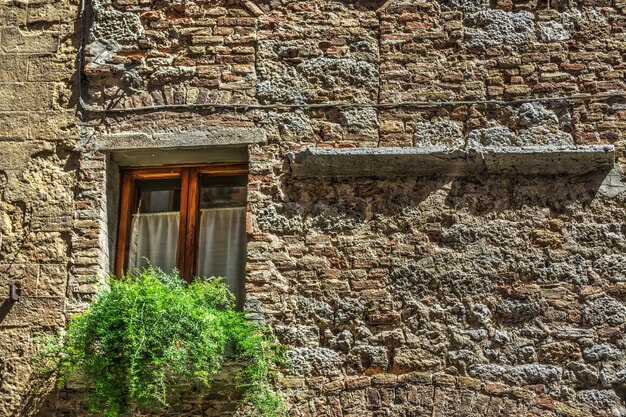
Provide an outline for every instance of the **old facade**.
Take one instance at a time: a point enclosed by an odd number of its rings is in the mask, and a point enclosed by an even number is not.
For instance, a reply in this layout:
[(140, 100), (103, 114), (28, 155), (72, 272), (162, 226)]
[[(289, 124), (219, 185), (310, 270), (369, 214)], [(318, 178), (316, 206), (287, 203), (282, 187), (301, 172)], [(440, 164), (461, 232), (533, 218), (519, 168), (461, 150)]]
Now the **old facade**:
[[(317, 1), (263, 0), (93, 0), (84, 4), (66, 0), (2, 0), (0, 14), (0, 292), (18, 285), (20, 300), (0, 299), (0, 415), (83, 416), (76, 387), (41, 395), (30, 376), (31, 341), (44, 332), (62, 327), (71, 314), (86, 307), (103, 275), (114, 268), (118, 234), (120, 167), (202, 163), (242, 163), (248, 165), (245, 307), (256, 319), (265, 321), (288, 347), (291, 367), (280, 384), (294, 416), (626, 416), (626, 188), (622, 167), (626, 145), (626, 3), (622, 0)], [(215, 397), (202, 404), (187, 403), (176, 415), (222, 415)]]

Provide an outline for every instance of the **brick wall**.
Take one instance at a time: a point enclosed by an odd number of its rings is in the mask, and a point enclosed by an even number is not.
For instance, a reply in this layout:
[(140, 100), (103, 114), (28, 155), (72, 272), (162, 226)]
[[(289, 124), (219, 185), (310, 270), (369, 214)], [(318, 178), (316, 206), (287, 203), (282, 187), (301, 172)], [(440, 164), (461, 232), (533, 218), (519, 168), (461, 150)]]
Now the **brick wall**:
[[(101, 257), (107, 229), (106, 189), (107, 159), (91, 140), (118, 134), (198, 133), (216, 126), (262, 127), (267, 140), (249, 146), (249, 193), (250, 225), (246, 287), (249, 311), (260, 312), (289, 350), (290, 367), (280, 385), (295, 416), (539, 415), (544, 416), (622, 415), (625, 411), (626, 234), (624, 185), (620, 166), (626, 147), (625, 98), (618, 97), (536, 103), (522, 99), (580, 94), (624, 93), (626, 3), (619, 1), (413, 1), (369, 2), (327, 1), (181, 2), (96, 2), (87, 49), (88, 103), (95, 108), (136, 109), (133, 113), (91, 114), (80, 139), (69, 134), (82, 150), (60, 176), (78, 172), (71, 247), (57, 257), (71, 262), (67, 293), (70, 311), (85, 307), (106, 264)], [(616, 145), (618, 166), (610, 176), (615, 186), (609, 193), (606, 171), (583, 176), (517, 176), (300, 179), (290, 175), (287, 154), (307, 147), (468, 146), (582, 145), (601, 143)], [(43, 415), (81, 416), (80, 396), (70, 390), (52, 394)], [(45, 155), (20, 144), (8, 149), (15, 171), (25, 163), (52, 167), (66, 154)], [(282, 104), (351, 103), (369, 104), (435, 100), (452, 101), (446, 105), (370, 107), (285, 108)], [(173, 415), (207, 415), (220, 397), (187, 403)], [(66, 194), (73, 184), (40, 179), (47, 189)], [(142, 106), (198, 104), (204, 107), (139, 110)], [(55, 245), (39, 245), (32, 259), (43, 260)], [(71, 200), (48, 198), (72, 213)], [(20, 234), (3, 228), (3, 243)], [(234, 109), (219, 106), (234, 102), (252, 106)], [(457, 102), (473, 100), (523, 100), (516, 102)], [(275, 108), (252, 108), (257, 103)]]

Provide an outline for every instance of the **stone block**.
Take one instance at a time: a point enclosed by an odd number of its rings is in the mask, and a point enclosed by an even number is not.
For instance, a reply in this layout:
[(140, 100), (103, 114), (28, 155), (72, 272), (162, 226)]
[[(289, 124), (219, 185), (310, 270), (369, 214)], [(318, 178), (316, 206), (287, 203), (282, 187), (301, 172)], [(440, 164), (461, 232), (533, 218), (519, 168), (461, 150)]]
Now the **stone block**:
[(285, 355), (287, 362), (290, 366), (291, 370), (297, 375), (322, 375), (327, 376), (339, 374), (345, 359), (335, 351), (325, 348), (296, 348), (288, 351)]
[(0, 170), (6, 170), (10, 178), (16, 178), (27, 165), (34, 153), (44, 150), (46, 147), (40, 142), (4, 141), (0, 147)]
[(132, 133), (116, 134), (98, 137), (96, 144), (97, 149), (106, 150), (125, 150), (151, 148), (159, 148), (168, 149), (185, 147), (189, 148), (211, 146), (242, 145), (265, 142), (266, 138), (265, 132), (259, 128), (207, 126), (204, 130), (188, 131), (183, 131), (176, 133), (160, 133), (152, 135), (144, 133)]
[(35, 295), (43, 297), (63, 297), (65, 294), (67, 281), (68, 277), (67, 264), (43, 264), (40, 268), (39, 277), (35, 291)]
[(342, 380), (337, 380), (324, 384), (322, 388), (322, 392), (327, 393), (337, 393), (343, 390), (344, 388), (344, 381)]
[(605, 296), (590, 301), (582, 307), (582, 316), (584, 322), (593, 325), (604, 325), (608, 324), (619, 325), (623, 325), (626, 321), (626, 306), (621, 302), (611, 297)]
[(18, 27), (5, 27), (0, 30), (1, 40), (0, 46), (1, 50), (7, 53), (30, 54), (51, 54), (56, 53), (59, 47), (60, 34), (56, 32), (48, 31), (37, 32), (33, 34), (29, 34), (22, 32)]
[(30, 230), (38, 232), (65, 232), (69, 233), (71, 231), (73, 224), (73, 217), (71, 213), (65, 214), (61, 211), (70, 211), (71, 206), (69, 207), (59, 207), (58, 205), (54, 209), (50, 206), (44, 207), (41, 211), (43, 215), (39, 214), (34, 214), (30, 220)]
[(28, 137), (28, 113), (17, 113), (12, 112), (8, 113), (0, 113), (0, 139), (5, 140), (10, 139), (8, 140), (25, 141)]
[(621, 350), (614, 345), (610, 344), (597, 344), (585, 349), (583, 355), (586, 360), (593, 362), (609, 360), (618, 360), (623, 354)]
[(4, 298), (8, 292), (9, 285), (13, 284), (17, 285), (19, 290), (18, 293), (22, 296), (30, 296), (35, 295), (34, 289), (31, 284), (36, 283), (38, 276), (39, 266), (35, 264), (0, 264), (0, 293)]
[(0, 298), (0, 303), (3, 307), (5, 314), (0, 323), (0, 328), (5, 327), (28, 327), (33, 326), (50, 328), (63, 326), (65, 322), (64, 300), (60, 297), (56, 298), (42, 298), (24, 297), (16, 302), (12, 302), (7, 298)]
[(8, 55), (2, 57), (2, 61), (0, 64), (0, 83), (11, 82), (21, 82), (27, 79), (28, 61), (25, 57), (17, 55)]
[(16, 415), (22, 397), (29, 387), (30, 368), (29, 359), (24, 357), (12, 358), (0, 357), (0, 379), (2, 382), (2, 391), (0, 394), (0, 415), (7, 416)]
[(27, 16), (27, 2), (23, 1), (5, 1), (0, 4), (0, 10), (1, 22), (2, 26), (13, 26), (13, 27), (25, 25)]
[(67, 279), (67, 264), (48, 264), (44, 265), (28, 264), (13, 264), (11, 265), (0, 265), (0, 290), (6, 293), (9, 284), (17, 284), (20, 296), (26, 297), (63, 297), (65, 293), (65, 287)]
[(71, 2), (61, 1), (56, 1), (52, 2), (34, 2), (29, 4), (27, 19), (27, 24), (31, 25), (38, 24), (71, 23), (76, 17), (75, 5)]
[(27, 329), (21, 328), (0, 328), (0, 350), (3, 358), (15, 358), (28, 356), (29, 351), (30, 333)]
[(460, 148), (465, 145), (465, 141), (462, 130), (462, 124), (460, 123), (448, 120), (439, 120), (435, 121), (421, 122), (415, 124), (414, 129), (414, 146), (441, 146), (451, 148)]
[(102, 10), (97, 12), (97, 18), (91, 30), (92, 38), (108, 41), (115, 41), (122, 45), (129, 45), (134, 43), (143, 34), (144, 30), (142, 23), (138, 14), (122, 12), (115, 10)]
[(400, 313), (376, 313), (372, 314), (369, 314), (369, 322), (373, 325), (382, 325), (395, 326), (401, 323), (401, 317)]
[(550, 365), (536, 364), (530, 364), (526, 365), (522, 365), (514, 366), (505, 373), (503, 377), (509, 382), (525, 385), (536, 384), (546, 384), (560, 380), (563, 370), (559, 367)]
[(369, 377), (354, 376), (350, 376), (345, 378), (345, 386), (347, 390), (359, 390), (370, 386), (371, 384)]
[(517, 323), (528, 321), (539, 315), (541, 311), (538, 303), (530, 300), (520, 300), (514, 299), (512, 300), (503, 300), (497, 307), (496, 317), (501, 320), (506, 322)]
[(550, 342), (540, 347), (538, 354), (539, 359), (541, 362), (550, 364), (557, 365), (580, 359), (581, 355), (580, 348), (577, 344), (570, 342), (559, 341), (557, 342)]
[(377, 372), (386, 371), (389, 366), (389, 353), (387, 348), (383, 346), (355, 346), (350, 352), (348, 356), (348, 366), (360, 372), (376, 373)]
[(277, 326), (275, 331), (283, 343), (290, 346), (311, 347), (315, 347), (319, 346), (319, 328), (312, 326)]
[(554, 337), (558, 339), (572, 340), (583, 339), (592, 339), (596, 337), (596, 329), (574, 328), (558, 328), (553, 330), (551, 334)]
[[(614, 164), (614, 147), (608, 145), (575, 147), (571, 146), (480, 146), (477, 141), (472, 141), (473, 147), (465, 151), (453, 148), (435, 147), (399, 147), (339, 149), (335, 148), (307, 148), (297, 153), (288, 154), (293, 175), (297, 177), (344, 177), (371, 176), (380, 177), (409, 174), (418, 176), (449, 175), (455, 176), (476, 174), (483, 172), (500, 175), (521, 174), (581, 174), (608, 171)], [(515, 135), (508, 129), (498, 129), (494, 132), (490, 129), (482, 129), (482, 135), (489, 130), (490, 139), (486, 143), (494, 144), (491, 134), (500, 142), (510, 141)], [(365, 264), (372, 264), (374, 260), (364, 260)]]
[(55, 89), (54, 84), (48, 83), (21, 83), (17, 84), (0, 84), (0, 111), (14, 111), (51, 110), (53, 107), (53, 101)]
[(470, 48), (495, 46), (500, 45), (513, 45), (518, 46), (528, 42), (534, 39), (534, 17), (531, 13), (524, 11), (513, 13), (507, 12), (500, 10), (486, 10), (479, 11), (469, 16), (468, 20), (469, 26), (465, 32), (465, 45)]
[(59, 61), (60, 60), (52, 60), (48, 58), (30, 58), (28, 61), (28, 81), (35, 82), (70, 82), (70, 81), (74, 75), (75, 70), (73, 61), (67, 59)]
[(58, 232), (33, 232), (28, 235), (28, 239), (25, 239), (23, 244), (17, 254), (17, 259), (21, 262), (31, 262), (62, 263), (67, 261), (68, 245), (67, 240), (63, 234)]
[(593, 389), (585, 389), (577, 392), (576, 397), (580, 403), (592, 410), (608, 410), (612, 409), (616, 410), (623, 409), (620, 405), (620, 400), (615, 391), (611, 390)]
[(417, 371), (436, 370), (441, 368), (441, 358), (436, 357), (435, 355), (422, 349), (403, 347), (396, 349), (393, 361), (393, 367), (398, 370), (405, 371)]

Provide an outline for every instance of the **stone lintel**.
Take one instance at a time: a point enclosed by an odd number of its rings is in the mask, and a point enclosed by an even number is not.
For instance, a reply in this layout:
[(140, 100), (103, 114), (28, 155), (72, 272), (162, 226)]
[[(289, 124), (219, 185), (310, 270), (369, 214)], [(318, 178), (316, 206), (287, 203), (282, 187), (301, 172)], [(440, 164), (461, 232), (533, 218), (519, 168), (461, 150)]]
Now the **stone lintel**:
[(614, 166), (615, 150), (612, 145), (590, 145), (586, 146), (548, 146), (471, 148), (466, 150), (437, 147), (423, 147), (355, 148), (347, 149), (325, 148), (308, 148), (298, 153), (288, 155), (293, 175), (297, 177), (339, 177), (362, 176), (382, 177), (410, 175), (415, 176), (462, 176), (482, 174), (505, 175), (580, 175), (596, 171), (608, 171)]
[(113, 151), (143, 149), (167, 149), (200, 148), (212, 146), (229, 146), (246, 145), (265, 142), (267, 137), (262, 129), (249, 127), (239, 127), (217, 126), (199, 130), (170, 133), (144, 133), (140, 132), (111, 134), (98, 136), (96, 140), (96, 151)]

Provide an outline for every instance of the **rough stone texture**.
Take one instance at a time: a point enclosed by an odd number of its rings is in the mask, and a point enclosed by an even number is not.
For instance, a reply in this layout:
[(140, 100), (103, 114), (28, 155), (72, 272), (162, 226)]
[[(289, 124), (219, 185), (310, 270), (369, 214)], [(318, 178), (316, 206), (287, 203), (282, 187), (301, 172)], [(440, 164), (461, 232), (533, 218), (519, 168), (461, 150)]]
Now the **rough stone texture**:
[[(169, 148), (189, 134), (216, 132), (232, 128), (265, 132), (249, 144), (249, 225), (246, 308), (254, 319), (268, 324), (288, 347), (291, 366), (280, 383), (294, 416), (420, 416), (425, 415), (624, 416), (626, 304), (626, 198), (622, 167), (626, 146), (626, 99), (620, 97), (537, 103), (457, 103), (399, 107), (390, 104), (404, 101), (520, 99), (624, 92), (626, 3), (620, 0), (544, 2), (532, 1), (429, 1), (393, 0), (377, 13), (383, 1), (162, 1), (120, 0), (96, 2), (85, 53), (86, 100), (92, 108), (135, 109), (147, 106), (202, 104), (208, 107), (87, 115), (82, 133), (76, 130), (74, 70), (77, 23), (74, 1), (0, 3), (0, 289), (17, 282), (24, 298), (15, 306), (0, 298), (0, 415), (32, 414), (43, 401), (42, 416), (84, 417), (80, 386), (49, 393), (29, 378), (30, 342), (43, 332), (62, 326), (69, 314), (87, 307), (102, 274), (110, 268), (109, 243), (116, 175), (110, 156), (98, 150), (98, 138), (141, 136), (154, 147)], [(396, 177), (297, 178), (290, 173), (287, 156), (307, 148), (444, 147), (463, 153), (475, 146), (581, 146), (592, 144), (615, 145), (618, 166), (612, 171), (573, 175), (513, 175), (497, 163), (484, 173), (460, 177), (400, 175)], [(201, 401), (186, 398), (172, 416), (228, 415), (235, 397), (216, 392)], [(386, 107), (268, 108), (224, 108), (210, 104), (330, 103), (382, 104)]]
[[(66, 322), (67, 285), (71, 275), (71, 237), (74, 229), (74, 190), (76, 182), (76, 157), (70, 150), (79, 134), (75, 112), (74, 87), (77, 3), (73, 2), (44, 0), (34, 2), (10, 1), (0, 2), (0, 416), (18, 416), (33, 402), (34, 394), (29, 357), (32, 352), (31, 344), (44, 332), (62, 328)], [(7, 300), (9, 284), (18, 285), (21, 300), (15, 304)]]
[(521, 11), (513, 13), (500, 10), (490, 10), (486, 11), (482, 11), (472, 14), (467, 17), (468, 27), (465, 32), (465, 45), (469, 48), (483, 48), (500, 45), (513, 45), (518, 46), (527, 43), (532, 39), (534, 28), (533, 15), (526, 11)]
[(414, 125), (415, 137), (414, 142), (417, 147), (431, 146), (444, 146), (450, 148), (460, 148), (465, 146), (465, 140), (462, 130), (462, 126), (460, 123), (447, 120), (439, 121), (419, 122)]
[(205, 1), (183, 2), (169, 1), (163, 2), (162, 7), (142, 7), (135, 1), (99, 1), (94, 4), (94, 22), (89, 33), (90, 43), (86, 50), (87, 56), (85, 72), (97, 82), (92, 83), (89, 92), (94, 105), (103, 106), (112, 97), (122, 95), (115, 104), (118, 108), (170, 104), (202, 104), (206, 102), (241, 103), (253, 101), (256, 70), (254, 63), (257, 34), (257, 15), (263, 12), (251, 1)]
[(485, 146), (473, 144), (471, 148), (465, 151), (452, 148), (434, 147), (396, 147), (374, 148), (308, 148), (300, 152), (288, 154), (291, 175), (308, 178), (323, 177), (329, 178), (336, 177), (375, 176), (379, 177), (444, 175), (461, 177), (462, 176), (486, 174), (505, 175), (541, 175), (605, 173), (614, 172), (614, 148), (608, 145), (575, 147), (567, 146), (531, 146), (525, 147), (503, 146)]
[[(114, 151), (140, 149), (153, 148), (154, 143), (158, 143), (160, 148), (169, 149), (204, 148), (214, 146), (231, 146), (265, 142), (265, 132), (261, 129), (246, 127), (222, 127), (214, 126), (198, 131), (181, 131), (174, 133), (149, 133), (144, 131), (123, 133), (103, 136), (96, 139), (92, 150), (107, 151)], [(91, 138), (81, 150), (91, 149)]]

